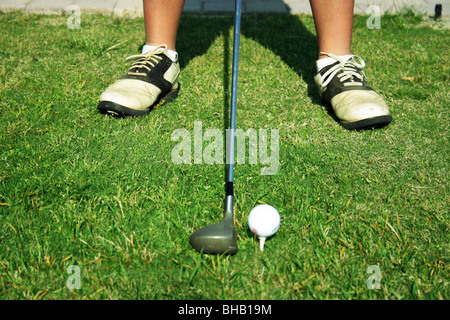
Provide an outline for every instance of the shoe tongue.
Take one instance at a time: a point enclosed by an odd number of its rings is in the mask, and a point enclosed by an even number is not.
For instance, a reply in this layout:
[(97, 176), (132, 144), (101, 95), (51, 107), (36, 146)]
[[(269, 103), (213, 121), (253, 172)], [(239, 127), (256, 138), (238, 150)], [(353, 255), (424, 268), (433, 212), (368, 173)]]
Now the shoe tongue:
[[(178, 59), (178, 53), (175, 51), (169, 49), (165, 49), (164, 52), (164, 54), (168, 56), (172, 61), (176, 62)], [(159, 47), (160, 46), (149, 45), (145, 45), (142, 47), (142, 51), (141, 54), (143, 55)]]
[(351, 54), (352, 55), (347, 55), (339, 56), (339, 58), (340, 58), (344, 61), (346, 62), (355, 56)]
[[(318, 71), (319, 71), (325, 67), (329, 66), (336, 63), (338, 60), (332, 57), (325, 57), (327, 58), (320, 59), (316, 61), (316, 66)], [(354, 56), (355, 55), (344, 55), (340, 56), (336, 56), (342, 61), (346, 62)]]
[(323, 68), (333, 64), (337, 61), (335, 59), (330, 57), (325, 57), (327, 58), (320, 59), (316, 61), (316, 67), (318, 71), (322, 70)]
[(160, 46), (148, 45), (144, 45), (142, 48), (141, 54), (144, 55), (153, 50), (159, 47)]

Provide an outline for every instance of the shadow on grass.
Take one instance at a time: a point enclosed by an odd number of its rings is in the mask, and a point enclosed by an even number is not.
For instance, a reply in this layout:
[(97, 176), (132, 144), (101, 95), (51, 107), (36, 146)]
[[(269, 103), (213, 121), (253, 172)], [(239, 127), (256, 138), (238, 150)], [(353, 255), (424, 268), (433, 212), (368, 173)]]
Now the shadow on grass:
[[(286, 14), (242, 14), (241, 35), (259, 43), (264, 47), (270, 50), (279, 57), (306, 82), (308, 89), (308, 95), (314, 103), (320, 104), (321, 100), (313, 80), (313, 67), (317, 57), (318, 48), (316, 36), (309, 31), (297, 16)], [(232, 50), (230, 46), (230, 28), (233, 28), (233, 16), (217, 18), (212, 17), (184, 15), (180, 22), (177, 43), (177, 49), (180, 53), (180, 63), (182, 70), (193, 59), (206, 53), (210, 46), (219, 36), (223, 36), (224, 40), (224, 97), (228, 98), (230, 90), (230, 75), (228, 71), (231, 63), (230, 54)]]
[[(287, 14), (243, 14), (241, 22), (241, 37), (245, 37), (259, 43), (263, 47), (268, 49), (278, 56), (295, 72), (306, 82), (308, 95), (315, 104), (321, 105), (321, 100), (313, 79), (313, 67), (318, 55), (317, 38), (307, 29), (298, 16)], [(204, 55), (218, 37), (223, 37), (223, 116), (223, 128), (228, 128), (230, 120), (230, 109), (231, 79), (230, 68), (232, 61), (232, 42), (230, 30), (234, 27), (233, 15), (218, 17), (184, 15), (180, 22), (177, 41), (177, 50), (180, 54), (180, 65), (183, 70), (195, 57)]]

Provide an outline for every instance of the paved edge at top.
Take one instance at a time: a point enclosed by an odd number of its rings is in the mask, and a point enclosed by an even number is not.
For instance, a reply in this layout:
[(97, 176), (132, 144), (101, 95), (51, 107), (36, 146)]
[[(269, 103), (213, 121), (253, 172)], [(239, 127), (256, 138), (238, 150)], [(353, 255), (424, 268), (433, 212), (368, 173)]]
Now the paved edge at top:
[[(19, 10), (30, 13), (53, 14), (58, 14), (70, 12), (69, 8), (74, 5), (79, 9), (81, 13), (96, 13), (111, 14), (115, 16), (143, 17), (142, 0), (98, 0), (94, 1), (90, 0), (0, 0), (0, 10), (4, 11)], [(436, 3), (442, 4), (443, 8), (442, 12), (444, 15), (450, 13), (450, 0), (387, 0), (383, 1), (379, 0), (356, 0), (355, 9), (355, 14), (369, 14), (371, 5), (376, 5), (380, 8), (382, 13), (387, 12), (397, 12), (407, 8), (412, 9), (417, 12), (434, 16)], [(243, 13), (270, 13), (311, 14), (309, 0), (243, 0)], [(183, 11), (186, 14), (206, 14), (231, 13), (234, 9), (234, 1), (214, 0), (186, 0)]]

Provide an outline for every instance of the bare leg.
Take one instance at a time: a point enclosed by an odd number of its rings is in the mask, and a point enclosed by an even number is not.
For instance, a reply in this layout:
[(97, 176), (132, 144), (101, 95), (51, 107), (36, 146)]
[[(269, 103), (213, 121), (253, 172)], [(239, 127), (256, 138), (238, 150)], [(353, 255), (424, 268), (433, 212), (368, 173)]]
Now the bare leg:
[(326, 55), (320, 54), (320, 52), (325, 52), (337, 55), (346, 55), (351, 54), (352, 28), (353, 22), (354, 0), (310, 0), (310, 3), (314, 18), (318, 40), (319, 50), (319, 60), (328, 56)]
[(184, 0), (143, 0), (144, 13), (146, 40), (146, 45), (157, 45), (166, 44), (170, 50), (175, 50), (176, 40), (179, 22), (184, 4)]

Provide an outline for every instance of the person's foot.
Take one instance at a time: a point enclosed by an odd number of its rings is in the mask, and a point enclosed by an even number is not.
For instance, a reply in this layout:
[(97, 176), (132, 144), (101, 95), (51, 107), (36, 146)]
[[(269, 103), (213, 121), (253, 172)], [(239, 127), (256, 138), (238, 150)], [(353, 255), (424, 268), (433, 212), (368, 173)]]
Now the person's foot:
[(99, 103), (97, 107), (101, 113), (117, 116), (141, 116), (150, 112), (156, 106), (171, 101), (177, 97), (179, 89), (178, 77), (180, 72), (180, 67), (178, 61), (173, 61), (167, 53), (167, 47), (162, 45), (144, 54), (128, 57), (127, 59), (136, 59), (126, 74), (110, 86), (101, 94)]
[(384, 126), (388, 124), (392, 121), (392, 116), (388, 107), (382, 97), (375, 92), (365, 81), (365, 74), (363, 70), (365, 63), (361, 57), (353, 55), (347, 60), (335, 55), (326, 53), (329, 57), (337, 61), (320, 69), (316, 68), (314, 80), (319, 90), (324, 105), (331, 106), (336, 116), (343, 127), (350, 130)]

